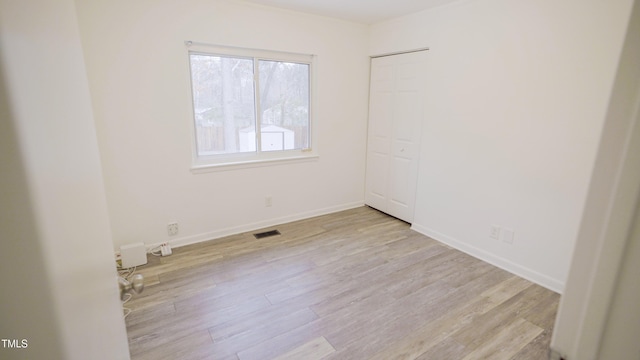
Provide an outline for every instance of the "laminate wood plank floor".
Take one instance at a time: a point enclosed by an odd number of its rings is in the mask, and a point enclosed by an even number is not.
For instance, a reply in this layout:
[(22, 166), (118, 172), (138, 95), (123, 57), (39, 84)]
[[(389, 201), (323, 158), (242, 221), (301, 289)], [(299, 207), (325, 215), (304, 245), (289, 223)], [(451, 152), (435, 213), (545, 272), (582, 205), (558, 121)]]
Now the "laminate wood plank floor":
[(546, 359), (559, 298), (558, 294), (474, 258), (411, 230), (408, 224), (367, 207), (350, 210), (281, 225), (262, 230), (278, 230), (282, 234), (257, 240), (251, 232), (175, 249), (169, 257), (149, 257), (149, 264), (136, 269), (145, 276), (145, 290), (123, 305), (131, 310), (126, 321), (132, 360), (158, 359), (216, 359), (220, 360), (275, 359), (333, 360), (354, 359)]

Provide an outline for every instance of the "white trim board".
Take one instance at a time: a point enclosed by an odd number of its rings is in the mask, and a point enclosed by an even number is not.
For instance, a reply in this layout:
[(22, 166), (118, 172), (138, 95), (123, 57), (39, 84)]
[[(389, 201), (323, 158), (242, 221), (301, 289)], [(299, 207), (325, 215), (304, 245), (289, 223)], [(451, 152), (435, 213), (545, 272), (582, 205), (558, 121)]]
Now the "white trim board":
[(555, 292), (562, 294), (564, 290), (564, 283), (533, 270), (522, 266), (478, 248), (467, 244), (443, 234), (418, 224), (412, 224), (411, 229), (442, 243), (450, 246), (469, 255), (479, 259), (513, 274), (535, 283)]
[(249, 232), (268, 227), (270, 227), (295, 221), (308, 219), (314, 217), (351, 209), (364, 206), (364, 202), (359, 201), (315, 210), (277, 218), (222, 229), (210, 232), (193, 235), (172, 239), (151, 244), (145, 244), (148, 253), (153, 249), (158, 247), (162, 244), (167, 243), (173, 248), (175, 248), (218, 239), (228, 236)]

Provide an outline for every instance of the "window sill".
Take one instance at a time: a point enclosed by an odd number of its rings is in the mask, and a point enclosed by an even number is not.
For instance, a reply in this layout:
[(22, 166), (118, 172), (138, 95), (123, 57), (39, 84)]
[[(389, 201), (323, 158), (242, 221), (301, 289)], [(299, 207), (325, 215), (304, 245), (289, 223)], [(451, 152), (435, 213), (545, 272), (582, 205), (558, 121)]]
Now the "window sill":
[(310, 155), (306, 156), (302, 156), (272, 159), (264, 159), (244, 161), (219, 163), (220, 164), (193, 164), (190, 171), (194, 174), (199, 174), (212, 172), (236, 170), (241, 169), (261, 167), (305, 162), (316, 161), (319, 159), (319, 155)]

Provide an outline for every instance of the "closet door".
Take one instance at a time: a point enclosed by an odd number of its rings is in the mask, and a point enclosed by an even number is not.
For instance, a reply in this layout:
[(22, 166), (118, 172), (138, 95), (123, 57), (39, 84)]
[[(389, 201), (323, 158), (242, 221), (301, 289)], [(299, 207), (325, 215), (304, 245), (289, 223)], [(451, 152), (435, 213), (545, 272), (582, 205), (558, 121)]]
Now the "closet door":
[(370, 97), (365, 202), (368, 205), (405, 221), (412, 222), (416, 194), (420, 132), (423, 115), (426, 51), (374, 58), (371, 61)]

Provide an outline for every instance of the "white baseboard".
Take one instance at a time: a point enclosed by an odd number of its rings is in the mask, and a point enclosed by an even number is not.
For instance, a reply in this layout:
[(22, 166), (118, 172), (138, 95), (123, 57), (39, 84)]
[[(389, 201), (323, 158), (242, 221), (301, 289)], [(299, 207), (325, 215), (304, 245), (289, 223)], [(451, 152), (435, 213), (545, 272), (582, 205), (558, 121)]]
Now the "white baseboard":
[(450, 246), (456, 249), (481, 260), (535, 283), (555, 292), (562, 294), (565, 286), (563, 282), (512, 262), (508, 260), (486, 251), (470, 245), (418, 224), (412, 224), (412, 229), (435, 240)]
[(364, 202), (353, 202), (332, 207), (324, 208), (277, 218), (246, 224), (239, 226), (231, 227), (205, 233), (177, 238), (152, 244), (146, 244), (147, 251), (158, 247), (164, 243), (168, 243), (173, 248), (184, 246), (217, 239), (228, 236), (282, 224), (318, 216), (351, 209), (364, 206)]

